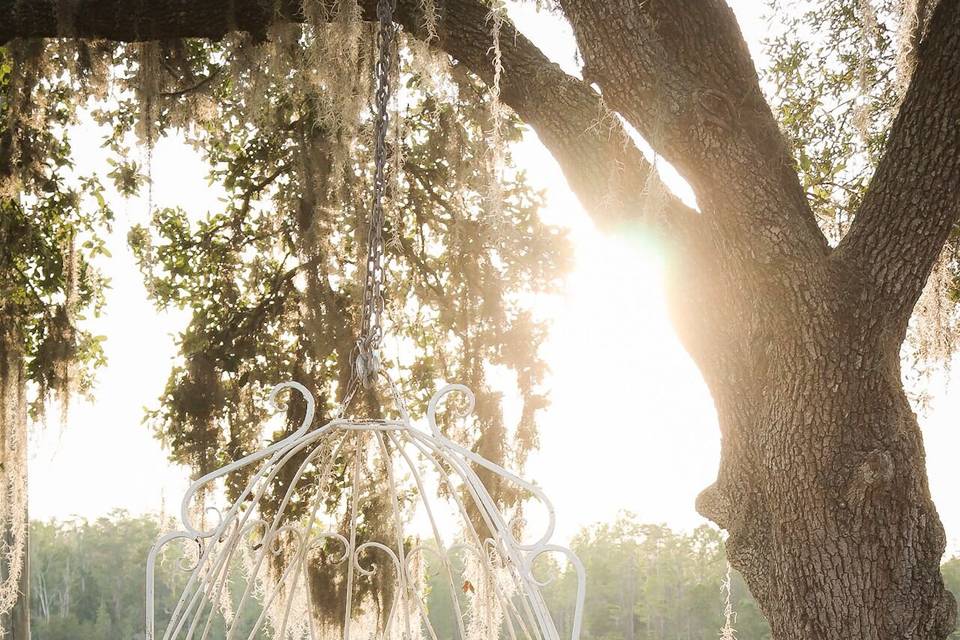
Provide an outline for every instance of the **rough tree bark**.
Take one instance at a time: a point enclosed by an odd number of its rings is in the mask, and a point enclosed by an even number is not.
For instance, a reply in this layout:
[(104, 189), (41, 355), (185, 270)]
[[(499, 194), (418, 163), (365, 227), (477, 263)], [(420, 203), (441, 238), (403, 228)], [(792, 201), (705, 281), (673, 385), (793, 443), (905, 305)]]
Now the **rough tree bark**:
[[(533, 127), (556, 158), (580, 200), (601, 226), (642, 220), (658, 233), (668, 251), (674, 324), (714, 395), (723, 442), (719, 477), (698, 499), (697, 509), (729, 532), (728, 553), (770, 620), (775, 639), (942, 639), (954, 628), (956, 606), (938, 571), (946, 539), (927, 486), (922, 437), (901, 385), (899, 353), (910, 314), (960, 208), (960, 0), (942, 0), (932, 16), (915, 73), (876, 174), (848, 235), (833, 250), (819, 231), (804, 196), (790, 154), (759, 88), (756, 72), (731, 9), (721, 0), (561, 0), (584, 59), (584, 80), (567, 76), (507, 23), (501, 41), (504, 64), (502, 99)], [(115, 0), (0, 0), (0, 43), (12, 37), (72, 36), (126, 41), (178, 37), (220, 37), (237, 27), (263, 38), (271, 20), (301, 20), (298, 0), (280, 0), (266, 11), (259, 0), (156, 0), (150, 3)], [(477, 0), (439, 1), (439, 38), (433, 43), (488, 82), (492, 76), (485, 6)], [(599, 128), (606, 104), (640, 132), (688, 180), (698, 198), (699, 215), (662, 190), (643, 155), (629, 143), (617, 119)], [(400, 0), (397, 18), (409, 32), (422, 36), (418, 1)], [(73, 12), (70, 20), (56, 20), (64, 6)], [(372, 17), (374, 0), (359, 1)]]

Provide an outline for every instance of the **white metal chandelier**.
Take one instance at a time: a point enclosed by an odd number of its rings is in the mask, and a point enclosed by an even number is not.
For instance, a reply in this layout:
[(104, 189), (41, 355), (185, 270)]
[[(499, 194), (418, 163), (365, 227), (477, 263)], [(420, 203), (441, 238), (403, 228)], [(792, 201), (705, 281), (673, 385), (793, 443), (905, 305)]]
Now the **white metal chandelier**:
[[(353, 375), (336, 418), (318, 427), (314, 424), (315, 400), (302, 384), (287, 381), (274, 388), (269, 399), (279, 410), (278, 393), (287, 390), (300, 394), (307, 405), (300, 428), (278, 442), (194, 481), (181, 504), (182, 530), (163, 535), (149, 553), (146, 572), (146, 639), (205, 640), (217, 631), (228, 640), (265, 638), (451, 640), (437, 624), (443, 608), (448, 631), (462, 640), (560, 640), (559, 628), (540, 591), (547, 584), (534, 576), (534, 562), (546, 553), (565, 555), (577, 576), (571, 612), (564, 616), (573, 640), (579, 639), (586, 577), (581, 563), (569, 549), (550, 543), (555, 523), (553, 506), (538, 487), (444, 436), (436, 420), (441, 401), (453, 394), (463, 395), (472, 411), (474, 396), (464, 385), (447, 385), (429, 400), (425, 429), (415, 427), (400, 394), (379, 361), (383, 311), (383, 208), (390, 51), (396, 33), (392, 18), (395, 0), (379, 0), (374, 192), (368, 240), (361, 332), (353, 356)], [(544, 533), (531, 542), (522, 542), (518, 526), (501, 511), (484, 481), (507, 484), (526, 499), (538, 502), (547, 514)], [(156, 611), (157, 572), (164, 551), (186, 542), (194, 555), (185, 557), (186, 584), (173, 611)], [(347, 409), (359, 389), (382, 384), (388, 389), (399, 419), (348, 419)], [(228, 484), (237, 498), (224, 510), (202, 507), (202, 497)], [(374, 501), (389, 515), (375, 524), (366, 513)], [(425, 584), (430, 576), (443, 588), (429, 594)], [(412, 521), (417, 520), (423, 533), (413, 533)]]

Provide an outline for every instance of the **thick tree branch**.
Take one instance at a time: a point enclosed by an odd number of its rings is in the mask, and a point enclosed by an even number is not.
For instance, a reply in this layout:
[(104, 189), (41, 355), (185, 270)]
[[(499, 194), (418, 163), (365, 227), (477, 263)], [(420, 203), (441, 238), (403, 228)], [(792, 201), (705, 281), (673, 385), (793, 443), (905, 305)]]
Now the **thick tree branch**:
[(208, 38), (217, 40), (234, 31), (240, 30), (262, 37), (274, 21), (303, 21), (300, 0), (280, 0), (273, 2), (258, 0), (158, 0), (151, 1), (131, 0), (0, 0), (0, 45), (14, 38), (72, 37), (130, 42), (183, 38)]
[[(629, 138), (621, 123), (604, 105), (599, 95), (583, 81), (564, 72), (506, 20), (501, 28), (500, 45), (502, 58), (501, 99), (535, 130), (544, 144), (558, 162), (572, 189), (597, 222), (607, 227), (646, 219), (660, 228), (669, 227), (672, 239), (692, 233), (698, 221), (696, 214), (684, 205), (663, 186), (641, 152)], [(489, 7), (478, 0), (448, 0), (443, 3), (436, 44), (489, 84), (493, 81), (492, 43), (487, 22)], [(416, 12), (404, 12), (400, 18), (406, 29), (417, 33)]]
[[(670, 241), (693, 236), (699, 217), (662, 186), (639, 150), (631, 143), (619, 122), (606, 111), (598, 94), (584, 82), (563, 72), (506, 21), (500, 39), (503, 67), (501, 97), (538, 135), (559, 163), (573, 190), (597, 223), (606, 227), (643, 220), (652, 223)], [(30, 38), (65, 36), (129, 42), (160, 39), (196, 37), (218, 39), (237, 29), (262, 38), (274, 21), (303, 21), (299, 0), (278, 0), (272, 4), (257, 0), (153, 0), (146, 2), (127, 0), (71, 0), (69, 16), (58, 14), (58, 0), (0, 0), (0, 44), (15, 37)], [(487, 82), (492, 82), (491, 38), (487, 24), (488, 7), (477, 0), (449, 0), (438, 7), (438, 46)], [(395, 16), (408, 32), (424, 38), (422, 14), (417, 0), (400, 0)], [(368, 19), (375, 16), (375, 0), (359, 1)]]
[(942, 0), (931, 20), (928, 33), (919, 50), (918, 63), (900, 111), (892, 127), (886, 150), (849, 232), (837, 248), (833, 259), (863, 277), (867, 297), (880, 311), (900, 321), (899, 328), (903, 328), (941, 250), (960, 213), (960, 0)]
[(585, 61), (584, 78), (599, 85), (609, 106), (624, 116), (692, 185), (704, 213), (716, 217), (726, 240), (748, 258), (765, 262), (786, 258), (817, 259), (827, 254), (828, 247), (805, 200), (790, 151), (761, 92), (753, 62), (731, 9), (721, 0), (559, 0), (573, 27)]

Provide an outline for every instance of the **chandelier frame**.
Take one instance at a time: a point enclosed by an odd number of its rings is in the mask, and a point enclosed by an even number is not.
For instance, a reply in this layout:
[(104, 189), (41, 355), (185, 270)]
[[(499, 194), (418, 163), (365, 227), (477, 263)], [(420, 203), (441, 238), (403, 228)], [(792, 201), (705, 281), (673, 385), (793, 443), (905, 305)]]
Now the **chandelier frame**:
[[(417, 580), (428, 553), (438, 564), (451, 594), (450, 605), (461, 638), (528, 640), (561, 640), (540, 589), (550, 583), (534, 576), (534, 562), (546, 553), (564, 555), (576, 574), (577, 582), (570, 639), (579, 640), (585, 595), (585, 567), (570, 549), (550, 542), (555, 530), (554, 507), (541, 488), (443, 435), (436, 420), (440, 402), (454, 392), (465, 395), (470, 413), (475, 398), (467, 386), (449, 384), (434, 394), (427, 407), (427, 431), (414, 427), (401, 403), (399, 419), (366, 420), (338, 417), (314, 429), (315, 402), (309, 391), (296, 381), (275, 386), (269, 399), (280, 410), (276, 395), (285, 389), (298, 392), (307, 404), (301, 426), (283, 439), (194, 481), (182, 499), (180, 517), (183, 529), (163, 535), (149, 552), (146, 570), (146, 640), (206, 639), (218, 617), (225, 623), (228, 640), (257, 638), (271, 619), (276, 638), (298, 637), (313, 640), (330, 637), (316, 628), (312, 610), (306, 614), (307, 625), (296, 634), (290, 625), (291, 614), (307, 589), (309, 554), (333, 541), (344, 550), (331, 564), (344, 565), (346, 590), (341, 638), (390, 638), (439, 640)], [(378, 572), (376, 564), (363, 559), (375, 552), (385, 555), (392, 567), (397, 595), (375, 634), (357, 635), (354, 617), (355, 580)], [(359, 540), (357, 526), (363, 467), (377, 458), (384, 462), (385, 478), (392, 510), (394, 541)], [(196, 545), (196, 563), (179, 567), (191, 574), (161, 637), (156, 635), (156, 570), (162, 552), (177, 540)], [(516, 526), (503, 515), (478, 474), (483, 469), (541, 504), (548, 520), (544, 531), (534, 542), (524, 543), (515, 536)], [(335, 460), (352, 444), (353, 452), (349, 531), (315, 529), (325, 481)], [(213, 507), (203, 508), (203, 517), (213, 517), (214, 524), (195, 523), (197, 499), (214, 488), (216, 482), (259, 462), (260, 466), (250, 477), (241, 493), (225, 512)], [(400, 507), (396, 459), (416, 489), (434, 540), (410, 542)], [(457, 588), (453, 558), (459, 554), (479, 565), (478, 585), (484, 584), (498, 611), (483, 611), (475, 592), (469, 600), (474, 604), (466, 612)], [(424, 462), (448, 487), (445, 500), (453, 503), (463, 530), (462, 541), (444, 540)], [(322, 466), (311, 517), (288, 521), (285, 513), (303, 475), (318, 460)], [(272, 520), (260, 520), (258, 507), (273, 479), (299, 456), (303, 457)], [(228, 593), (231, 567), (240, 557), (246, 558), (247, 576), (236, 612), (223, 611), (224, 591)], [(270, 555), (278, 556), (292, 544), (297, 549), (272, 585), (263, 585), (263, 568)], [(236, 613), (258, 598), (262, 609), (250, 633), (241, 631)], [(470, 515), (470, 505), (489, 535), (482, 536)], [(488, 636), (475, 635), (484, 615), (488, 620)], [(463, 590), (478, 588), (465, 578)], [(306, 607), (313, 606), (308, 593)]]

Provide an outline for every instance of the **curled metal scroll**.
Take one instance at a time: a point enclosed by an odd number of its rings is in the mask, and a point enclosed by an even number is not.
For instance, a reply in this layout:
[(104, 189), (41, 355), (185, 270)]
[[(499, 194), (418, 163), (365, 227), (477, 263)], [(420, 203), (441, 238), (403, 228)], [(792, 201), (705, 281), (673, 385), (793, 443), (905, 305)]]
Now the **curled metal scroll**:
[[(314, 615), (319, 606), (310, 587), (310, 567), (326, 566), (345, 593), (342, 636), (441, 640), (431, 615), (438, 606), (448, 607), (461, 638), (488, 618), (508, 640), (560, 640), (560, 633), (540, 589), (550, 583), (535, 576), (533, 564), (543, 554), (558, 553), (565, 557), (578, 577), (572, 624), (563, 637), (579, 639), (586, 581), (582, 564), (570, 550), (550, 543), (555, 527), (554, 507), (540, 488), (446, 437), (436, 423), (440, 404), (454, 393), (465, 396), (468, 414), (474, 407), (474, 394), (464, 385), (449, 385), (439, 390), (428, 403), (425, 429), (414, 428), (404, 410), (399, 420), (358, 420), (339, 417), (318, 427), (314, 425), (315, 402), (307, 388), (291, 381), (274, 387), (269, 400), (279, 409), (278, 395), (285, 390), (298, 393), (306, 403), (305, 419), (293, 433), (259, 451), (198, 479), (188, 488), (181, 506), (182, 529), (159, 538), (147, 560), (147, 640), (205, 640), (218, 625), (226, 628), (228, 639), (255, 638), (269, 625), (276, 637), (329, 638)], [(480, 479), (481, 470), (511, 484), (546, 509), (546, 528), (530, 543), (516, 539), (514, 522), (502, 513)], [(162, 553), (177, 541), (195, 546), (197, 556), (180, 558), (186, 581), (176, 606), (158, 621), (155, 603), (157, 571)], [(365, 628), (356, 611), (371, 611), (360, 600), (359, 581), (394, 580), (394, 598), (373, 627)], [(368, 532), (363, 522), (364, 487), (378, 487), (377, 499), (389, 503), (387, 530), (375, 539), (364, 539)], [(235, 501), (223, 509), (196, 507), (199, 495), (210, 499), (233, 473), (245, 479)], [(334, 523), (325, 514), (332, 478), (338, 474), (353, 478), (341, 495), (341, 517)], [(446, 584), (447, 602), (429, 602), (424, 586), (427, 578)], [(299, 504), (298, 517), (287, 516), (295, 494), (307, 482), (312, 483), (309, 504)], [(268, 491), (280, 474), (289, 479), (284, 492), (273, 495)], [(410, 529), (412, 515), (419, 517), (421, 532)], [(193, 522), (193, 513), (204, 513), (204, 522)], [(441, 514), (452, 514), (454, 530)], [(337, 544), (332, 552), (326, 551), (329, 541)]]

